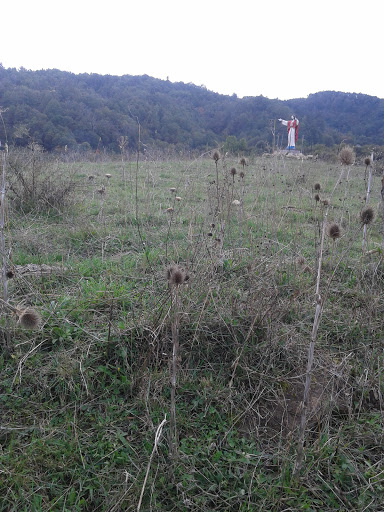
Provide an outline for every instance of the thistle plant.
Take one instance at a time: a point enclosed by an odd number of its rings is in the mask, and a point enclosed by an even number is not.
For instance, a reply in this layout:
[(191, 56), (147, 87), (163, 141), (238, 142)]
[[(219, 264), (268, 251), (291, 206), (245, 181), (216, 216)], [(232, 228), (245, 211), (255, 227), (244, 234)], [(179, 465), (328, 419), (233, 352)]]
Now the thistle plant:
[(339, 225), (335, 223), (332, 223), (328, 228), (327, 233), (330, 238), (334, 241), (336, 241), (339, 237), (340, 239), (340, 233), (341, 233)]
[(171, 331), (172, 335), (172, 356), (170, 372), (171, 395), (170, 414), (169, 449), (170, 457), (174, 461), (177, 456), (178, 446), (178, 437), (176, 421), (176, 390), (179, 361), (179, 353), (180, 349), (179, 338), (179, 325), (181, 308), (180, 295), (180, 286), (186, 283), (190, 278), (183, 268), (173, 265), (167, 269), (167, 277), (170, 296)]
[(39, 313), (32, 307), (16, 306), (11, 305), (10, 303), (0, 298), (0, 303), (7, 309), (13, 313), (17, 318), (17, 324), (26, 329), (31, 330), (35, 330), (40, 326), (41, 322), (41, 317)]
[(361, 223), (365, 226), (370, 224), (372, 221), (374, 217), (374, 211), (371, 207), (367, 207), (363, 209), (360, 215), (360, 219)]
[(219, 151), (217, 151), (217, 150), (213, 152), (212, 157), (215, 163), (216, 173), (216, 183), (217, 203), (217, 211), (221, 210), (220, 209), (220, 204), (219, 185), (219, 180), (218, 165), (218, 161), (219, 161), (221, 157)]
[[(308, 411), (310, 399), (310, 389), (313, 369), (315, 345), (325, 299), (320, 293), (322, 270), (322, 266), (324, 247), (324, 243), (327, 225), (327, 220), (330, 204), (328, 200), (322, 202), (324, 206), (319, 251), (317, 259), (317, 272), (315, 292), (315, 310), (313, 324), (307, 356), (307, 366), (305, 375), (305, 379), (298, 434), (297, 451), (296, 459), (294, 467), (294, 476), (297, 477), (301, 470), (304, 457), (304, 442)], [(342, 161), (342, 166), (340, 174), (334, 186), (331, 196), (331, 199), (344, 174), (344, 165), (350, 165), (353, 160), (350, 151), (347, 151), (348, 156), (344, 156), (344, 164)], [(329, 227), (328, 232), (331, 237), (335, 240), (340, 236), (340, 228), (334, 224)], [(329, 279), (328, 286), (329, 289), (330, 280)]]
[(122, 172), (123, 176), (124, 186), (126, 185), (126, 181), (125, 164), (124, 159), (126, 147), (128, 144), (128, 137), (126, 136), (120, 136), (117, 141), (119, 146), (121, 157), (121, 164)]
[(365, 171), (364, 180), (366, 180), (367, 170), (368, 168), (371, 164), (371, 158), (367, 157), (364, 160), (365, 167)]
[(382, 250), (384, 254), (384, 175), (381, 180), (381, 184), (382, 186), (381, 190), (382, 204)]
[[(373, 159), (373, 152), (370, 159), (369, 158), (369, 165), (366, 164), (366, 170), (369, 166), (368, 179), (366, 194), (366, 198), (365, 202), (366, 208), (368, 205), (370, 195), (370, 191), (372, 175)], [(365, 247), (367, 230), (367, 226), (370, 222), (366, 223), (363, 222), (364, 226), (363, 227), (362, 250), (363, 252)]]
[[(7, 282), (7, 268), (8, 264), (6, 254), (4, 229), (5, 231), (5, 189), (6, 185), (5, 181), (6, 171), (6, 155), (3, 151), (2, 160), (2, 177), (1, 182), (0, 205), (0, 249), (2, 257), (2, 289), (3, 301), (6, 305), (8, 299)], [(5, 329), (6, 344), (8, 348), (10, 344), (10, 335), (8, 329)]]

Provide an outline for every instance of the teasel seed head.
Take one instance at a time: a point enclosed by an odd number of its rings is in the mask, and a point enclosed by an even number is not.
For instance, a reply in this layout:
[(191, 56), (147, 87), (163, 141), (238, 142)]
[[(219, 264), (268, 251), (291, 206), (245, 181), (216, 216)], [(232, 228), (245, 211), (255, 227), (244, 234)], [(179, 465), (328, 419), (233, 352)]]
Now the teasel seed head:
[(326, 199), (321, 201), (324, 206), (328, 206), (329, 205), (329, 201)]
[(240, 163), (243, 167), (243, 169), (246, 164), (246, 160), (243, 156), (240, 160)]
[(243, 179), (244, 179), (245, 175), (245, 174), (242, 170), (239, 174), (240, 178)]
[(340, 151), (338, 157), (342, 165), (352, 165), (355, 159), (355, 154), (353, 150), (350, 146), (344, 146)]
[(231, 168), (230, 173), (233, 177), (237, 174), (237, 172), (236, 168), (232, 167), (234, 168)]
[(32, 330), (38, 328), (41, 322), (41, 318), (37, 311), (32, 308), (28, 308), (24, 309), (16, 309), (16, 313), (18, 317), (18, 322), (23, 328)]
[(305, 262), (305, 261), (304, 257), (300, 256), (297, 260), (298, 265), (303, 266), (304, 266)]
[(314, 186), (314, 190), (320, 191), (321, 189), (321, 185), (318, 183), (317, 182)]
[(218, 152), (217, 150), (213, 152), (212, 157), (215, 162), (216, 164), (220, 158), (220, 155), (219, 150)]
[(317, 203), (320, 199), (320, 198), (319, 194), (315, 194), (314, 198)]
[(176, 265), (173, 265), (167, 269), (167, 274), (166, 274), (169, 284), (174, 285), (180, 285), (184, 283), (189, 280), (189, 276), (185, 271), (184, 269)]
[(10, 269), (8, 269), (5, 274), (7, 279), (12, 279), (15, 275), (15, 274), (14, 270)]
[(339, 225), (335, 223), (332, 223), (328, 228), (328, 236), (334, 240), (334, 241), (339, 238), (340, 238), (341, 232)]
[(363, 209), (360, 215), (360, 219), (363, 225), (367, 225), (371, 223), (374, 217), (374, 211), (371, 207), (367, 207)]
[(366, 157), (364, 161), (364, 164), (368, 167), (371, 163), (371, 159), (368, 157)]

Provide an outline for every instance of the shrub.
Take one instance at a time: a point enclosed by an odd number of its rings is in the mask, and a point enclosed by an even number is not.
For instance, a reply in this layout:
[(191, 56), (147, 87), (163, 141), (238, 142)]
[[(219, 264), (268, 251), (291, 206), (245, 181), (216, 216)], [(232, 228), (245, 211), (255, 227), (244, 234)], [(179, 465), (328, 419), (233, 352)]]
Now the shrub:
[(43, 152), (40, 146), (34, 144), (27, 148), (14, 150), (9, 153), (8, 164), (8, 197), (10, 202), (16, 209), (25, 212), (34, 211), (42, 213), (52, 210), (59, 210), (60, 212), (71, 203), (72, 198), (75, 187), (75, 181), (68, 169), (60, 168), (60, 164), (56, 161), (48, 157)]

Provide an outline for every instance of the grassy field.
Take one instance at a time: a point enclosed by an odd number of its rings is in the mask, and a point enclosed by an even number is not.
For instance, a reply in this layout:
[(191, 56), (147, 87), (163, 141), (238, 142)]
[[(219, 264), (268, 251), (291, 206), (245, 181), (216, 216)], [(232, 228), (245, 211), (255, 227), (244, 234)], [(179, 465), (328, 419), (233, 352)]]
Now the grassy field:
[[(57, 161), (42, 154), (12, 153), (3, 161), (6, 178), (3, 239), (3, 289), (6, 301), (1, 317), (0, 400), (0, 511), (272, 511), (384, 511), (383, 374), (384, 325), (381, 178), (373, 172), (369, 204), (376, 216), (367, 224), (364, 248), (361, 213), (365, 206), (370, 165), (331, 163), (274, 156), (247, 160), (207, 156), (191, 160), (148, 156), (137, 161)], [(38, 327), (30, 331), (22, 326), (24, 308), (33, 307), (41, 318)], [(304, 382), (310, 375), (311, 383), (302, 433)], [(296, 465), (301, 433), (304, 450), (303, 462)], [(311, 336), (314, 343), (313, 366), (307, 367)], [(321, 304), (316, 333), (316, 303)], [(315, 296), (318, 283), (322, 302)]]

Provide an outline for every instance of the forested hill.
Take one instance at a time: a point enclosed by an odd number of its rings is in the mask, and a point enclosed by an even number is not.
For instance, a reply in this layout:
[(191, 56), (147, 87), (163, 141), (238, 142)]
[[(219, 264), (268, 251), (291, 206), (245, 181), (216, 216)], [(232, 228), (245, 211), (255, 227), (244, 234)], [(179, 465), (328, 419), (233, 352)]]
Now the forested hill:
[[(203, 86), (159, 80), (148, 76), (116, 76), (92, 74), (74, 74), (53, 69), (38, 71), (7, 69), (0, 65), (0, 102), (4, 124), (0, 123), (0, 140), (4, 143), (6, 130), (9, 144), (25, 145), (32, 140), (41, 144), (48, 151), (65, 147), (77, 149), (103, 148), (119, 151), (118, 139), (127, 137), (128, 147), (135, 148), (139, 123), (141, 130), (141, 139), (144, 144), (166, 147), (171, 144), (177, 149), (200, 149), (211, 148), (228, 139), (241, 150), (263, 149), (272, 143), (271, 125), (279, 118), (288, 118), (293, 112), (300, 120), (300, 140), (309, 146), (316, 144), (334, 145), (344, 140), (352, 144), (369, 144), (384, 145), (384, 100), (367, 95), (335, 92), (321, 92), (311, 95), (307, 98), (282, 101), (261, 96), (244, 98), (222, 95), (209, 91)], [(276, 123), (276, 141), (283, 143), (285, 135), (283, 127)]]

